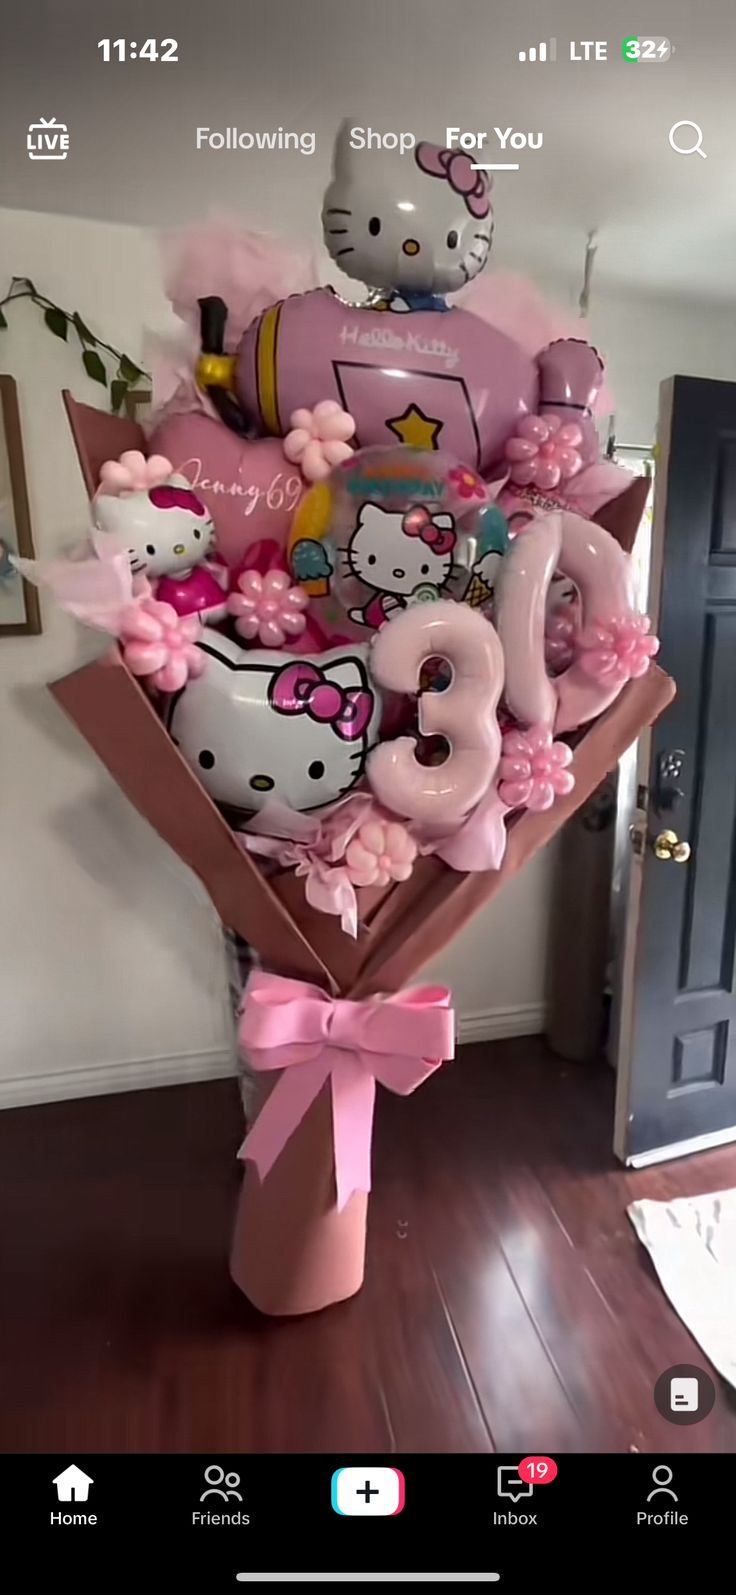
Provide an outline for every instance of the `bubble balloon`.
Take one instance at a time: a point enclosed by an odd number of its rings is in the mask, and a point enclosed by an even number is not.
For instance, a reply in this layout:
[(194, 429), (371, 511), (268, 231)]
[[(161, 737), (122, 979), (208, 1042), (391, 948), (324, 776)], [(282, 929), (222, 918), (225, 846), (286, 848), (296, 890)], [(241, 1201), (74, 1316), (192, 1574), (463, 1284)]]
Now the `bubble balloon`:
[(289, 542), (290, 568), (295, 579), (304, 585), (315, 605), (321, 625), (363, 641), (410, 605), (446, 598), (462, 599), (477, 577), (476, 563), (497, 547), (499, 529), (484, 525), (492, 493), (472, 468), (441, 452), (409, 450), (400, 447), (363, 449), (334, 470), (328, 479), (306, 494), (293, 519)]

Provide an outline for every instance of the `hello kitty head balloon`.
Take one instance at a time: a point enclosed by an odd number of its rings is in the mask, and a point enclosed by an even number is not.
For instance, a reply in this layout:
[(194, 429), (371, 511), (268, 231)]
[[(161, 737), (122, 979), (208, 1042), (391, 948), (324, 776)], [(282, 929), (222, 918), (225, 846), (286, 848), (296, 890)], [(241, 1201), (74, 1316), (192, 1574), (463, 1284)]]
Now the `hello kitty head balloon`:
[(317, 810), (340, 799), (361, 779), (370, 747), (378, 740), (381, 700), (367, 673), (367, 649), (344, 647), (304, 658), (271, 650), (249, 651), (207, 627), (198, 644), (207, 656), (207, 669), (181, 692), (169, 713), (168, 728), (181, 753), (216, 803), (247, 814), (261, 809), (268, 799), (278, 799), (298, 811)]
[(322, 218), (326, 246), (334, 262), (348, 275), (381, 290), (398, 291), (408, 309), (432, 308), (431, 299), (460, 289), (483, 269), (489, 256), (493, 231), (489, 176), (473, 169), (469, 155), (422, 141), (407, 152), (354, 148), (356, 130), (346, 121), (341, 127), (336, 140), (332, 181), (325, 195)]
[(151, 578), (174, 575), (183, 576), (203, 560), (211, 545), (214, 533), (214, 524), (206, 508), (183, 476), (172, 473), (163, 481), (136, 489), (111, 493), (102, 487), (94, 500), (93, 515), (98, 530), (116, 537), (122, 549), (128, 552), (133, 573)]

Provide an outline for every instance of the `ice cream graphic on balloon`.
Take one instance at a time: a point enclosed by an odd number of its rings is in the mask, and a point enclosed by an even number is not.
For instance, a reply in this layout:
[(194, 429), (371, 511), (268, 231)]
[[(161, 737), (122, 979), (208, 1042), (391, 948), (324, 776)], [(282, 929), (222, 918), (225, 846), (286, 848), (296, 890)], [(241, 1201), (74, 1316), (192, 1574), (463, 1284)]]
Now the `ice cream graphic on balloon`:
[(404, 513), (388, 511), (378, 504), (367, 502), (360, 508), (356, 526), (348, 542), (345, 556), (349, 572), (373, 592), (366, 606), (349, 610), (349, 617), (353, 622), (376, 630), (409, 603), (438, 598), (451, 576), (456, 538), (454, 516), (445, 512), (433, 512), (422, 504), (414, 504)]

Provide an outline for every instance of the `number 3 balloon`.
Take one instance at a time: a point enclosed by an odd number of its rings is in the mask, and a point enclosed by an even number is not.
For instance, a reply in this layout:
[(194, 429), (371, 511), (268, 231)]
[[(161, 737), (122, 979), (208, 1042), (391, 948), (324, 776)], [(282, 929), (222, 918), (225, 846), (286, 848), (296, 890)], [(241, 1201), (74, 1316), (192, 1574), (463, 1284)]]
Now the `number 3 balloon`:
[[(415, 740), (409, 736), (382, 743), (368, 757), (367, 778), (380, 802), (398, 814), (419, 821), (444, 823), (460, 819), (482, 799), (495, 775), (500, 753), (500, 732), (495, 714), (503, 683), (503, 654), (494, 627), (478, 612), (445, 599), (430, 604), (413, 606), (384, 626), (376, 637), (371, 650), (371, 674), (381, 686), (403, 694), (419, 695), (419, 728), (422, 735), (444, 737), (450, 750), (444, 763), (427, 767), (417, 761)], [(444, 692), (419, 691), (422, 666), (431, 658), (440, 658), (450, 666), (453, 677)]]

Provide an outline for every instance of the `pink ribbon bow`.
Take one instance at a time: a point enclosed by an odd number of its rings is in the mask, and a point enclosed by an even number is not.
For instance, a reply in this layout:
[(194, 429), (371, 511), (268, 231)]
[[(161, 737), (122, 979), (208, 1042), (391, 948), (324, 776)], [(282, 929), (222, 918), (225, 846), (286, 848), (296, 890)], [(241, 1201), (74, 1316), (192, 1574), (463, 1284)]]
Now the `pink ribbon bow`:
[(152, 488), (148, 492), (149, 501), (156, 507), (162, 509), (181, 508), (199, 517), (205, 516), (207, 511), (203, 503), (191, 489), (183, 488), (174, 484), (163, 484)]
[(455, 547), (456, 536), (450, 515), (432, 516), (424, 505), (414, 505), (402, 517), (402, 530), (410, 538), (419, 537), (424, 544), (433, 549), (435, 553), (441, 556), (451, 551)]
[(490, 212), (489, 181), (484, 174), (475, 170), (469, 156), (461, 151), (444, 148), (423, 141), (416, 147), (416, 160), (421, 170), (436, 177), (446, 179), (454, 191), (461, 195), (470, 214), (477, 218), (485, 218)]
[(372, 715), (375, 699), (369, 689), (344, 689), (336, 682), (331, 680), (316, 666), (303, 660), (283, 667), (273, 678), (269, 694), (270, 703), (277, 712), (287, 715), (305, 714), (318, 723), (329, 724), (340, 739), (348, 742), (359, 739), (364, 733)]
[(443, 1063), (454, 1056), (454, 1017), (447, 988), (439, 987), (416, 988), (388, 998), (372, 998), (359, 1002), (334, 998), (309, 983), (256, 972), (250, 980), (240, 1016), (239, 1039), (256, 1071), (283, 1071), (237, 1155), (254, 1163), (261, 1179), (266, 1176), (327, 1080), (331, 1087), (334, 1155), (338, 1211), (342, 1211), (355, 1191), (371, 1191), (370, 1151), (376, 1080), (398, 1095), (409, 1095)]

